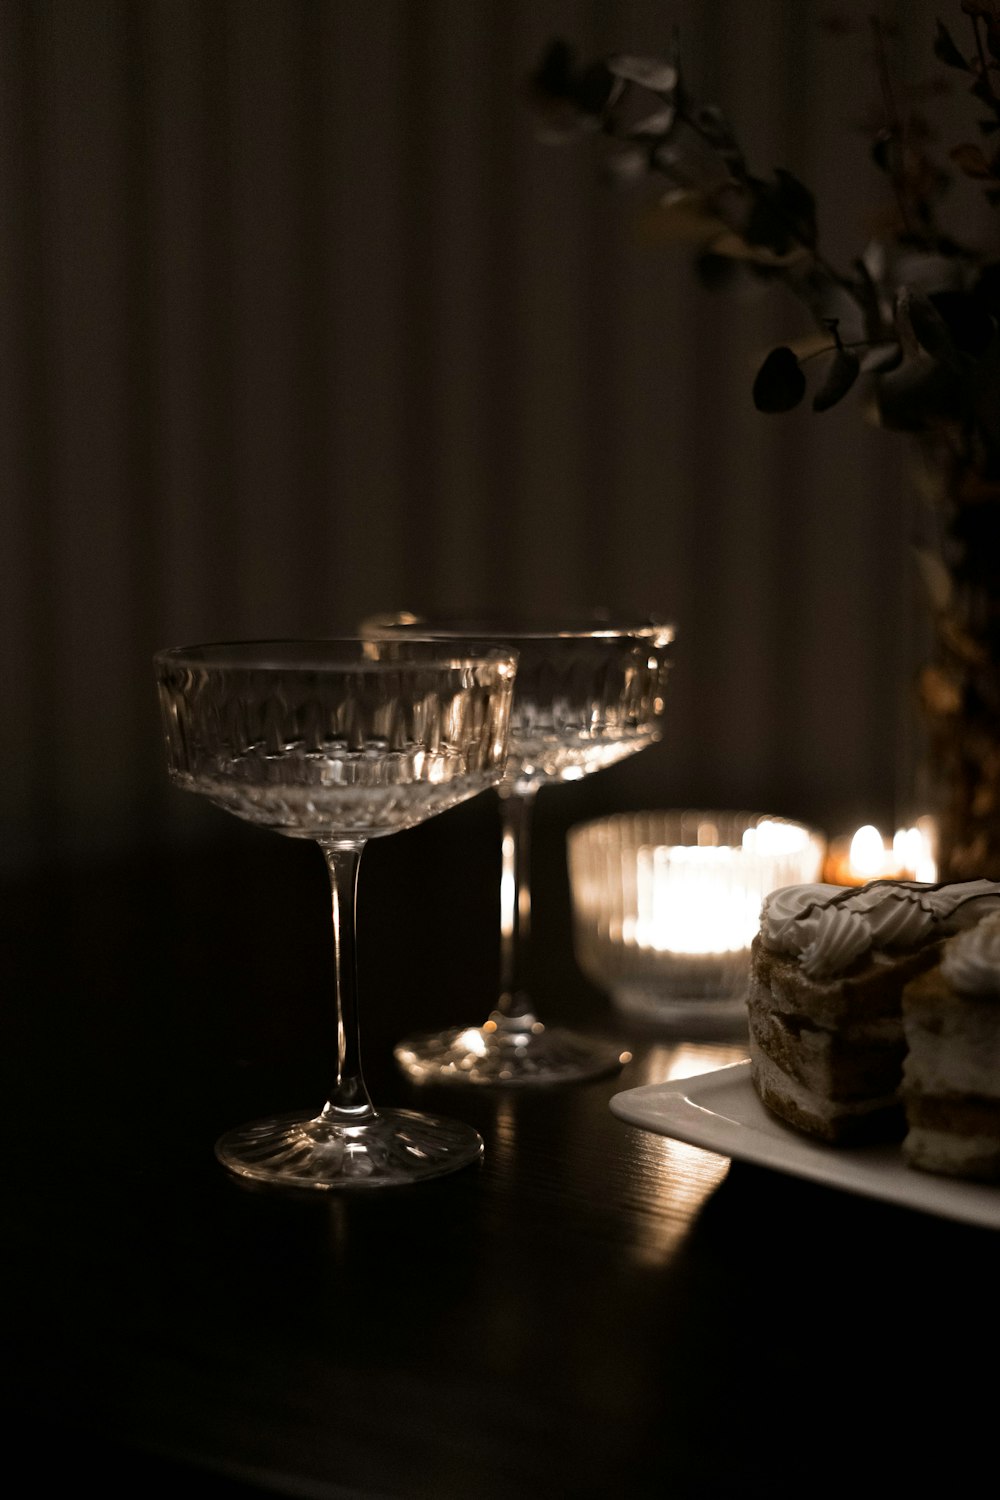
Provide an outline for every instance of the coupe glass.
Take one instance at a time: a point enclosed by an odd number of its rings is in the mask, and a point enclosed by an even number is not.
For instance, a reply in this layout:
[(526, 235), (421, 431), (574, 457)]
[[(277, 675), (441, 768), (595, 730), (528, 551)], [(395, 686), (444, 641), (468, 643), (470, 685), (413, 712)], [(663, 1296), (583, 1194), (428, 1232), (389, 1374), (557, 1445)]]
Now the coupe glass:
[(355, 951), (356, 890), (360, 856), (367, 840), (410, 828), (500, 782), (507, 750), (517, 652), (488, 643), (397, 640), (382, 643), (350, 638), (324, 641), (239, 642), (164, 650), (154, 658), (170, 779), (180, 787), (203, 795), (230, 813), (288, 836), (315, 840), (325, 856), (332, 888), (336, 1049), (328, 1098), (318, 1113), (268, 1118), (233, 1129), (216, 1142), (216, 1156), (232, 1173), (261, 1182), (312, 1189), (377, 1188), (435, 1177), (480, 1159), (484, 1142), (474, 1129), (463, 1123), (405, 1110), (375, 1109), (369, 1096), (361, 1067)]
[(420, 616), (403, 612), (370, 617), (360, 629), (378, 639), (419, 633), (447, 641), (470, 632), (481, 639), (516, 647), (519, 658), (506, 773), (499, 787), (501, 816), (500, 969), (499, 995), (490, 1016), (482, 1023), (404, 1039), (395, 1049), (396, 1059), (408, 1074), (421, 1081), (511, 1085), (546, 1084), (590, 1078), (615, 1070), (623, 1061), (620, 1049), (601, 1039), (546, 1025), (539, 1017), (527, 979), (531, 917), (530, 872), (530, 826), (535, 796), (543, 786), (580, 779), (653, 745), (660, 737), (666, 678), (672, 655), (673, 626), (657, 621), (625, 623), (599, 619), (545, 622), (541, 629), (513, 619), (476, 619), (464, 616)]

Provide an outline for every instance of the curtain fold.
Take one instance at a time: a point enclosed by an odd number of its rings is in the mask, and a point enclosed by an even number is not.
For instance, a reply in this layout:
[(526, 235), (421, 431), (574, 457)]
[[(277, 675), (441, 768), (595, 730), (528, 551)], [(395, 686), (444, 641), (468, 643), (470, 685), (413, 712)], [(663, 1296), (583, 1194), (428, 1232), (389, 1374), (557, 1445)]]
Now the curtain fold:
[[(151, 682), (154, 649), (196, 640), (348, 632), (373, 609), (543, 602), (567, 609), (601, 603), (676, 619), (677, 651), (664, 744), (593, 783), (592, 804), (751, 806), (840, 829), (908, 811), (914, 729), (909, 696), (921, 636), (909, 571), (905, 453), (895, 439), (865, 427), (857, 406), (765, 419), (749, 401), (754, 365), (771, 344), (805, 332), (802, 314), (779, 294), (732, 295), (699, 286), (687, 251), (646, 245), (637, 229), (638, 202), (602, 181), (594, 142), (555, 147), (539, 140), (523, 85), (547, 40), (563, 34), (585, 52), (662, 50), (677, 24), (692, 88), (724, 105), (762, 173), (785, 165), (813, 186), (838, 255), (858, 253), (879, 188), (859, 125), (878, 101), (862, 28), (869, 6), (839, 7), (860, 29), (838, 37), (824, 25), (826, 7), (793, 0), (606, 0), (7, 0), (0, 9), (0, 432), (5, 730), (0, 802), (4, 867), (165, 839), (206, 826), (166, 786)], [(926, 72), (936, 10), (922, 1), (879, 8), (905, 22), (900, 54)]]

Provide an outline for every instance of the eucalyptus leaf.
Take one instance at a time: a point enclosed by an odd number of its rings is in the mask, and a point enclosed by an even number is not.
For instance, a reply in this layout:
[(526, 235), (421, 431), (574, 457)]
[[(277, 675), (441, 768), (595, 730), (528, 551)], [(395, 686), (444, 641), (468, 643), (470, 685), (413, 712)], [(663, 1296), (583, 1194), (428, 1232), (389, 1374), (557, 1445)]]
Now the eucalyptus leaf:
[(531, 77), (531, 82), (535, 89), (545, 96), (553, 98), (565, 98), (570, 89), (573, 72), (574, 51), (563, 38), (554, 38), (545, 49)]
[(692, 116), (694, 125), (707, 141), (714, 146), (721, 149), (735, 149), (737, 144), (733, 130), (722, 110), (716, 105), (699, 105), (693, 112)]
[(953, 374), (937, 362), (925, 356), (917, 359), (903, 361), (899, 367), (875, 378), (875, 395), (879, 420), (882, 426), (899, 431), (920, 432), (930, 423), (949, 419), (957, 413), (957, 383)]
[(713, 105), (698, 105), (691, 112), (691, 123), (709, 146), (719, 154), (735, 174), (743, 176), (747, 173), (744, 158), (731, 125), (721, 109)]
[(956, 44), (946, 26), (938, 19), (936, 23), (936, 29), (933, 47), (934, 55), (942, 62), (948, 66), (970, 72), (969, 63)]
[(925, 547), (918, 547), (914, 549), (916, 563), (925, 595), (931, 610), (941, 614), (950, 606), (952, 595), (952, 582), (951, 575), (937, 552)]
[(753, 384), (753, 400), (756, 408), (763, 413), (780, 413), (788, 411), (799, 405), (803, 398), (806, 388), (806, 379), (796, 354), (787, 346), (779, 346), (768, 354), (758, 371)]
[(812, 192), (792, 173), (779, 167), (775, 173), (777, 188), (777, 199), (779, 207), (793, 225), (796, 236), (801, 242), (811, 248), (815, 247), (817, 236), (816, 204)]
[(749, 182), (753, 195), (749, 213), (744, 230), (744, 239), (751, 244), (764, 247), (777, 256), (786, 254), (793, 242), (787, 224), (778, 210), (767, 184), (756, 178), (751, 178)]
[(600, 116), (622, 86), (602, 60), (578, 70), (575, 51), (563, 38), (555, 38), (549, 42), (529, 80), (532, 93), (546, 110), (557, 104), (568, 106), (586, 116)]
[(814, 248), (816, 241), (816, 225), (815, 206), (812, 194), (790, 173), (778, 168), (773, 185), (753, 176), (747, 181), (753, 195), (744, 237), (752, 244), (765, 247), (778, 256), (785, 256), (798, 247)]
[(666, 106), (640, 119), (628, 127), (627, 133), (630, 138), (664, 137), (670, 133), (676, 118), (676, 109), (672, 106)]
[(883, 306), (879, 288), (866, 257), (857, 257), (854, 263), (857, 279), (854, 291), (861, 315), (861, 330), (870, 339), (877, 339), (883, 325)]
[(1000, 15), (990, 14), (985, 17), (987, 41), (987, 47), (994, 60), (1000, 62)]
[(622, 149), (606, 159), (604, 163), (604, 173), (610, 181), (625, 184), (641, 180), (645, 175), (647, 164), (647, 153), (639, 146)]
[(897, 341), (890, 341), (870, 346), (860, 360), (861, 372), (867, 374), (886, 373), (899, 367), (902, 360), (902, 347)]
[(825, 378), (812, 403), (814, 412), (822, 412), (832, 407), (844, 397), (857, 380), (860, 370), (860, 359), (854, 351), (841, 346), (835, 350), (828, 366)]
[(682, 242), (704, 245), (725, 228), (714, 218), (701, 195), (690, 193), (675, 193), (666, 196), (658, 203), (647, 206), (637, 222), (644, 243), (651, 245), (666, 245)]
[(981, 72), (970, 90), (973, 95), (988, 105), (993, 104), (993, 92), (992, 85), (989, 75), (985, 72)]
[(954, 369), (960, 362), (960, 356), (945, 320), (929, 296), (918, 292), (910, 292), (907, 305), (910, 325), (919, 344), (934, 359)]
[(581, 71), (575, 81), (573, 96), (578, 108), (586, 114), (599, 115), (614, 102), (620, 86), (607, 68), (603, 63), (597, 63)]
[(626, 55), (610, 57), (607, 67), (616, 77), (665, 95), (672, 93), (678, 83), (678, 70), (676, 66), (661, 59)]
[(972, 143), (963, 143), (953, 148), (948, 154), (964, 174), (975, 179), (991, 179), (995, 175), (992, 166), (979, 146)]
[(714, 253), (727, 256), (733, 259), (750, 261), (760, 267), (782, 269), (802, 259), (807, 253), (801, 245), (793, 245), (783, 253), (778, 252), (765, 243), (754, 241), (728, 229), (715, 236), (711, 247)]
[(870, 148), (871, 159), (877, 168), (888, 175), (892, 173), (894, 162), (893, 146), (895, 138), (892, 132), (888, 130), (881, 130), (875, 138)]
[(988, 306), (984, 298), (965, 291), (947, 290), (929, 294), (929, 300), (944, 322), (953, 345), (959, 351), (974, 358), (981, 358), (994, 342), (997, 332), (997, 319)]

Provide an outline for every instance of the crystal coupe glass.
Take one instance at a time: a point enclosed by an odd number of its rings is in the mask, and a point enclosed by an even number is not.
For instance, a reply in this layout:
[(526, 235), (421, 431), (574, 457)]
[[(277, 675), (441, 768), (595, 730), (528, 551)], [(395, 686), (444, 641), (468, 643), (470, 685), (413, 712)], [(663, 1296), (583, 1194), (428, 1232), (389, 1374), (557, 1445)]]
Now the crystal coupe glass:
[(169, 775), (177, 786), (203, 795), (228, 812), (287, 836), (315, 840), (325, 856), (332, 888), (336, 1039), (329, 1094), (319, 1112), (265, 1119), (233, 1129), (216, 1142), (216, 1157), (234, 1174), (260, 1182), (311, 1189), (377, 1188), (435, 1177), (480, 1159), (484, 1145), (477, 1131), (463, 1123), (411, 1111), (374, 1108), (363, 1079), (360, 1052), (355, 946), (356, 891), (360, 855), (368, 839), (408, 829), (500, 782), (507, 750), (517, 652), (492, 645), (407, 639), (380, 643), (350, 638), (324, 641), (239, 642), (163, 650), (154, 658)]
[(407, 1038), (398, 1044), (394, 1053), (401, 1067), (418, 1081), (508, 1085), (540, 1085), (591, 1078), (615, 1070), (621, 1063), (621, 1051), (611, 1043), (545, 1024), (538, 1016), (527, 978), (531, 916), (530, 871), (530, 827), (535, 796), (542, 787), (578, 780), (649, 747), (660, 738), (665, 688), (675, 633), (672, 625), (657, 621), (618, 622), (601, 617), (532, 623), (510, 618), (477, 619), (470, 616), (423, 616), (404, 612), (371, 616), (360, 629), (376, 638), (418, 633), (445, 640), (471, 633), (477, 638), (516, 647), (519, 657), (506, 773), (499, 787), (501, 818), (500, 951), (499, 997), (485, 1022)]

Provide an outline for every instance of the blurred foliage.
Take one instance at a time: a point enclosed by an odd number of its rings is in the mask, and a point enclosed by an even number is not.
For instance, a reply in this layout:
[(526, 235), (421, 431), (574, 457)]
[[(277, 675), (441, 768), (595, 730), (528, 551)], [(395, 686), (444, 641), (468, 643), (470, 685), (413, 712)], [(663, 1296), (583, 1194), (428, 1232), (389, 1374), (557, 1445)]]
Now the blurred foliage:
[(871, 158), (888, 183), (893, 206), (878, 237), (862, 247), (850, 268), (837, 268), (821, 253), (815, 196), (792, 172), (779, 167), (766, 177), (752, 170), (724, 110), (693, 95), (683, 70), (678, 40), (667, 58), (616, 55), (583, 64), (567, 41), (553, 40), (528, 80), (544, 138), (561, 141), (596, 134), (608, 150), (603, 162), (612, 178), (624, 183), (651, 182), (657, 190), (646, 227), (656, 239), (693, 243), (697, 274), (711, 287), (725, 287), (735, 274), (779, 281), (790, 288), (828, 338), (803, 356), (791, 341), (766, 356), (753, 384), (753, 400), (761, 412), (786, 412), (804, 400), (812, 377), (814, 410), (825, 411), (845, 397), (863, 375), (870, 415), (887, 427), (918, 432), (940, 421), (964, 423), (969, 441), (1000, 447), (1000, 244), (973, 246), (945, 222), (949, 191), (956, 174), (976, 181), (992, 208), (1000, 208), (1000, 10), (996, 0), (961, 0), (962, 34), (938, 20), (927, 53), (968, 90), (977, 139), (956, 142), (941, 162), (934, 158), (930, 125), (920, 105), (933, 88), (902, 89), (891, 77), (885, 31), (875, 18), (870, 22), (884, 116), (870, 144)]
[[(752, 400), (762, 414), (788, 413), (808, 399), (819, 414), (858, 394), (867, 420), (913, 437), (927, 532), (917, 542), (917, 560), (934, 628), (934, 651), (918, 682), (918, 699), (927, 729), (929, 766), (939, 797), (940, 870), (947, 878), (1000, 877), (1000, 235), (1000, 0), (958, 0), (950, 25), (939, 18), (927, 40), (929, 77), (904, 86), (892, 73), (888, 29), (875, 17), (869, 23), (880, 108), (867, 150), (886, 186), (888, 205), (876, 232), (845, 268), (834, 265), (822, 251), (815, 198), (810, 188), (784, 167), (762, 176), (752, 168), (724, 109), (698, 99), (689, 85), (676, 35), (668, 57), (613, 55), (583, 64), (565, 39), (551, 41), (527, 83), (543, 139), (560, 143), (586, 137), (599, 140), (608, 177), (621, 184), (652, 188), (643, 221), (649, 239), (691, 246), (694, 271), (707, 287), (722, 291), (745, 277), (788, 288), (809, 315), (812, 335), (792, 338), (766, 353), (752, 384)], [(926, 107), (958, 89), (969, 106), (966, 137), (940, 148)], [(985, 245), (977, 242), (967, 221), (980, 192)]]

